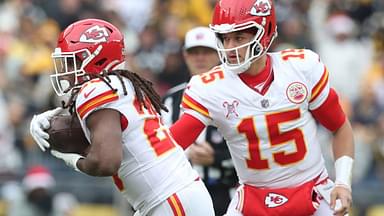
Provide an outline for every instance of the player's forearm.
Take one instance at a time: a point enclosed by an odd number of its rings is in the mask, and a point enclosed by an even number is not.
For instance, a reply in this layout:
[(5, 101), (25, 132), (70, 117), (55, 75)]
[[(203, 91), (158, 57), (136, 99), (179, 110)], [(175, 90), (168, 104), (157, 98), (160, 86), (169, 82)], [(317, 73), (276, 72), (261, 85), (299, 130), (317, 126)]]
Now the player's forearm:
[(336, 185), (347, 188), (347, 189), (351, 190), (352, 177), (352, 173), (354, 153), (354, 147), (353, 132), (350, 123), (347, 119), (342, 126), (335, 132), (334, 137), (333, 149), (335, 161), (335, 171), (336, 177), (335, 181)]
[(342, 126), (337, 130), (336, 130), (334, 134), (333, 147), (333, 152), (335, 160), (340, 157), (343, 156), (348, 156), (352, 158), (354, 158), (354, 144), (353, 133), (352, 128), (349, 121), (347, 119)]
[(94, 176), (111, 176), (117, 173), (120, 166), (120, 164), (111, 162), (111, 163), (104, 162), (100, 161), (97, 157), (88, 154), (86, 158), (81, 159), (77, 162), (77, 166), (79, 170), (89, 175)]

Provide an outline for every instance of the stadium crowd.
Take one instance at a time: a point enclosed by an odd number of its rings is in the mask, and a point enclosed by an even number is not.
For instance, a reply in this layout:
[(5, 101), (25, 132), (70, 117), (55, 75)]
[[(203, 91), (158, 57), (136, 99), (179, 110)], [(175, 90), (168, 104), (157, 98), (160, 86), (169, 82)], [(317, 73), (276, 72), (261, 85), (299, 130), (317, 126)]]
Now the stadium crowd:
[[(182, 55), (183, 39), (187, 30), (195, 26), (206, 26), (210, 23), (214, 0), (142, 0), (138, 1), (116, 0), (0, 0), (0, 120), (0, 198), (4, 200), (12, 199), (12, 184), (21, 182), (28, 168), (42, 163), (49, 168), (56, 180), (55, 191), (60, 192), (71, 192), (80, 202), (95, 203), (111, 203), (118, 202), (111, 184), (102, 184), (111, 179), (92, 178), (73, 172), (48, 154), (43, 154), (33, 142), (28, 130), (29, 123), (33, 114), (55, 107), (61, 103), (55, 97), (47, 74), (53, 73), (51, 53), (55, 47), (57, 35), (72, 22), (84, 18), (99, 18), (107, 20), (119, 28), (125, 35), (127, 67), (152, 81), (160, 95), (164, 95), (167, 90), (190, 79)], [(342, 103), (354, 127), (356, 144), (353, 184), (353, 194), (355, 215), (365, 215), (373, 205), (384, 204), (384, 113), (384, 2), (380, 0), (275, 0), (277, 13), (279, 36), (273, 45), (272, 50), (278, 50), (294, 48), (309, 48), (319, 53), (330, 72), (331, 85), (336, 89), (341, 97)], [(330, 134), (322, 129), (319, 134), (323, 147), (330, 145)], [(333, 161), (331, 152), (327, 152), (328, 170), (332, 170)]]

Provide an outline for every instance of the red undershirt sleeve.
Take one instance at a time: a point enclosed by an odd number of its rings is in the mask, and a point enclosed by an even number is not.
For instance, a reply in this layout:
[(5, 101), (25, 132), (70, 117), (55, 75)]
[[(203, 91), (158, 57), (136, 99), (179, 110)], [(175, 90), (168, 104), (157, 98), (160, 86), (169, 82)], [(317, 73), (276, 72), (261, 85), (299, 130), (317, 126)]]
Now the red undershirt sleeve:
[(201, 121), (191, 115), (187, 114), (183, 114), (170, 128), (170, 131), (172, 136), (177, 143), (184, 149), (185, 149), (195, 142), (195, 141), (202, 131), (204, 130), (205, 126)]
[(346, 119), (346, 118), (345, 114), (340, 105), (338, 96), (335, 90), (331, 88), (327, 98), (321, 106), (316, 109), (311, 111), (312, 114), (317, 121), (322, 125), (329, 130), (333, 132), (340, 128), (344, 123)]

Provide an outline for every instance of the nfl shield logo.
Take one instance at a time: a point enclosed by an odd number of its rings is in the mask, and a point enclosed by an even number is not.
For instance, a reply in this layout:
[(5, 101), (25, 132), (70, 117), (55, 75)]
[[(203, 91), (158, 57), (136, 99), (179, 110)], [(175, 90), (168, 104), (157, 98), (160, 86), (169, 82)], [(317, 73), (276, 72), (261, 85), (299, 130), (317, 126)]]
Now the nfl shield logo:
[(261, 100), (261, 106), (264, 108), (268, 108), (269, 106), (269, 100), (265, 99)]

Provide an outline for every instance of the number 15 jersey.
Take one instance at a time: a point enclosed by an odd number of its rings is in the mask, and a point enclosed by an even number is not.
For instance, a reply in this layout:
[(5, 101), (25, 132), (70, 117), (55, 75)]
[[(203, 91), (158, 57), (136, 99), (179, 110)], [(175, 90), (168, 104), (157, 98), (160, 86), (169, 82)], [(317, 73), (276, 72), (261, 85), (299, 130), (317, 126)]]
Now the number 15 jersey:
[(211, 124), (215, 125), (226, 139), (240, 182), (258, 187), (278, 188), (296, 186), (315, 178), (321, 175), (321, 179), (327, 177), (320, 146), (316, 137), (316, 131), (317, 123), (310, 111), (320, 107), (326, 100), (330, 91), (328, 80), (328, 73), (324, 65), (319, 59), (318, 55), (309, 50), (286, 50), (278, 53), (268, 53), (271, 63), (271, 68), (274, 79), (265, 94), (261, 94), (251, 88), (240, 79), (239, 75), (227, 70), (223, 66), (219, 66), (206, 73), (192, 77), (183, 97), (182, 105), (186, 113), (192, 115), (207, 125)]

